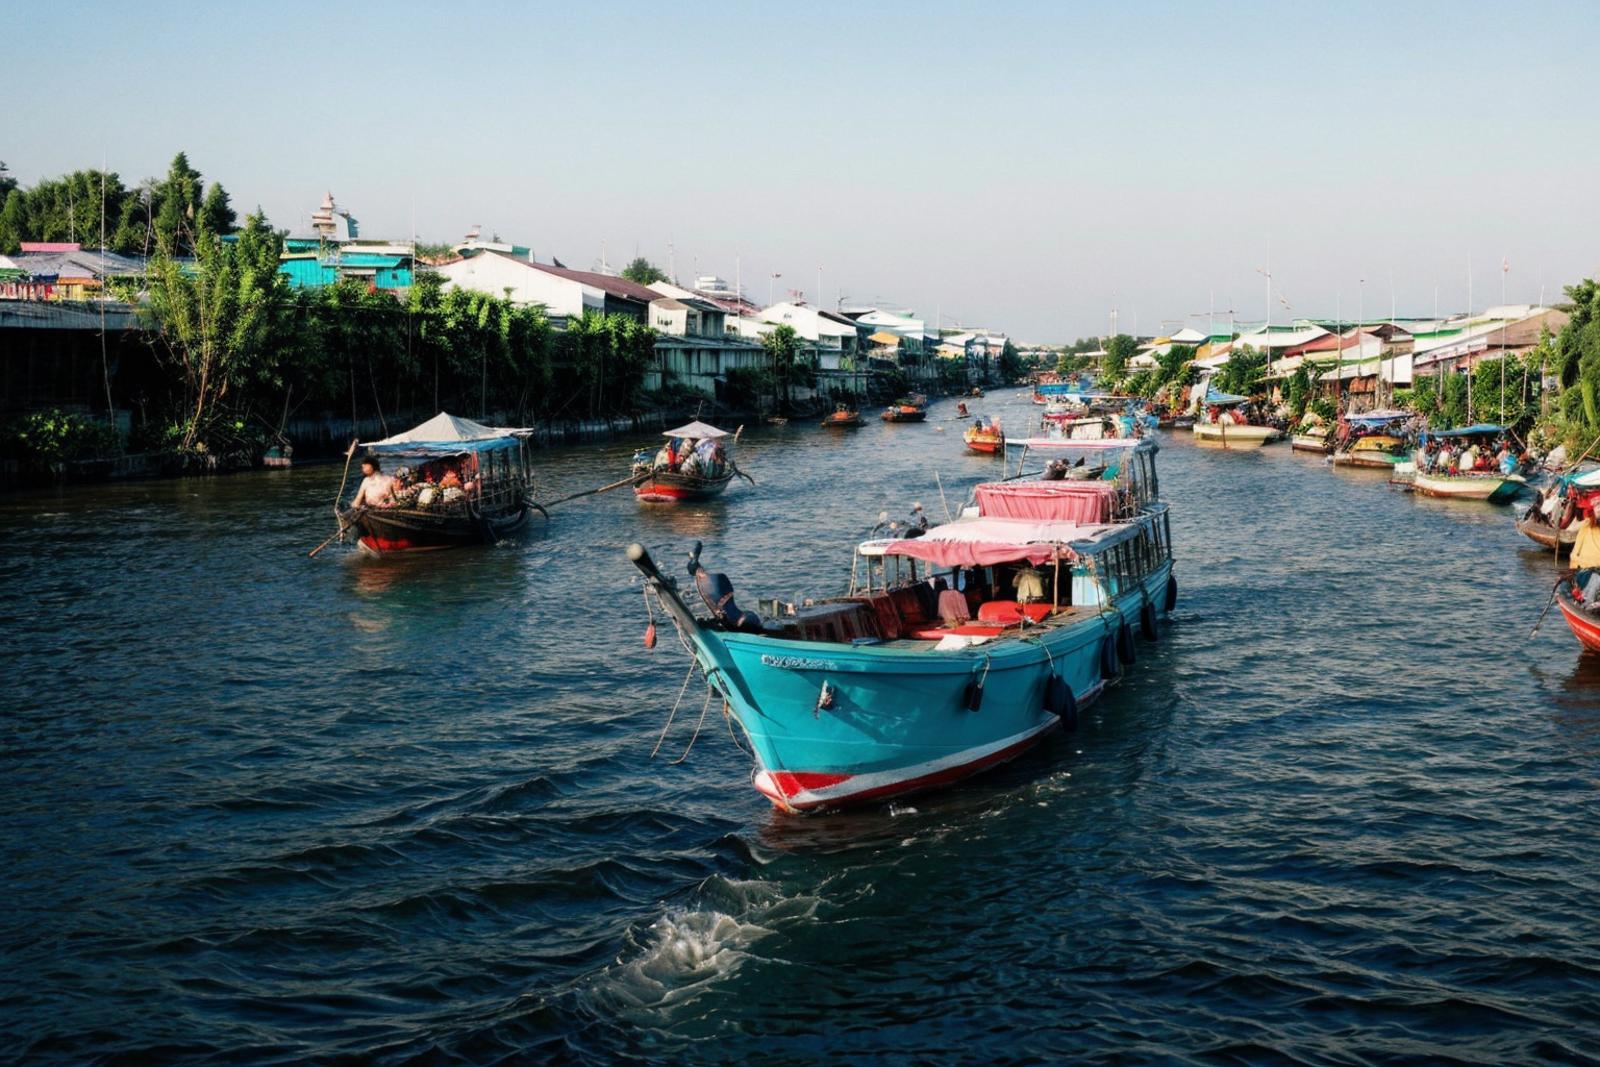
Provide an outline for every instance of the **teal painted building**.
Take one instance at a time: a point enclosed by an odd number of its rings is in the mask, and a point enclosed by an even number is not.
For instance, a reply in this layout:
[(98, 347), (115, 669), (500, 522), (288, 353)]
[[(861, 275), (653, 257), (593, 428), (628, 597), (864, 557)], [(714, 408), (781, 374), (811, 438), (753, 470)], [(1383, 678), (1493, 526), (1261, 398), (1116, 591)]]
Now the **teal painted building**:
[(326, 254), (286, 251), (282, 258), (279, 271), (288, 277), (291, 286), (298, 288), (318, 288), (335, 284), (342, 278), (355, 278), (366, 281), (378, 289), (407, 289), (413, 284), (414, 264), (412, 256), (348, 251), (331, 251)]

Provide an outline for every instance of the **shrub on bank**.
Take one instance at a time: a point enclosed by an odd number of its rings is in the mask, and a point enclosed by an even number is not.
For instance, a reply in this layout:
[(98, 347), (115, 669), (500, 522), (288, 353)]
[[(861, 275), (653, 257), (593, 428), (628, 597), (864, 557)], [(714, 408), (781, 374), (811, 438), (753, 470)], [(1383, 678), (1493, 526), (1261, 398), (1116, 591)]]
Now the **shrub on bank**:
[(57, 473), (65, 462), (106, 458), (116, 455), (120, 449), (119, 435), (112, 425), (83, 416), (52, 409), (27, 415), (6, 424), (0, 431), (0, 457), (16, 461), (24, 473), (33, 475)]

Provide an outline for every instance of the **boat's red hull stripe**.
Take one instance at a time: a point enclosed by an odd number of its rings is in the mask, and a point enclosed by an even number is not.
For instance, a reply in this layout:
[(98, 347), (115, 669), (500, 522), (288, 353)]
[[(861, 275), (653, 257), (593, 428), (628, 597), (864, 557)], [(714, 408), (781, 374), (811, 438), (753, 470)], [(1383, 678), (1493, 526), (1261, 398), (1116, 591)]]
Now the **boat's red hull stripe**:
[[(886, 772), (856, 775), (821, 772), (789, 771), (759, 771), (754, 778), (755, 787), (781, 808), (801, 811), (824, 807), (858, 803), (930, 788), (960, 780), (1015, 757), (1041, 741), (1046, 734), (1059, 726), (1059, 720), (1051, 719), (1010, 744), (977, 757), (904, 778), (884, 781)], [(1103, 682), (1080, 697), (1080, 707), (1098, 697), (1103, 688)], [(852, 789), (849, 784), (853, 778), (867, 779), (860, 788)]]
[(1581, 610), (1570, 605), (1563, 599), (1558, 599), (1558, 604), (1570, 628), (1580, 643), (1589, 649), (1600, 651), (1600, 624), (1586, 617)]

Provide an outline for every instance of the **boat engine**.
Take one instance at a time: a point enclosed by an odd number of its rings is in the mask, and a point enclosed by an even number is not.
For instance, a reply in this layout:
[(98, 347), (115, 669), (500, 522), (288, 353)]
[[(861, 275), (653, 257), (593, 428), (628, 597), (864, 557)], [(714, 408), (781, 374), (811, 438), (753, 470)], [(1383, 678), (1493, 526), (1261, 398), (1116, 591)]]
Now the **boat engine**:
[(740, 610), (734, 600), (734, 589), (731, 581), (725, 574), (718, 572), (709, 572), (699, 563), (702, 542), (696, 541), (688, 561), (687, 569), (702, 600), (715, 618), (730, 631), (763, 634), (764, 628), (760, 616), (754, 612)]

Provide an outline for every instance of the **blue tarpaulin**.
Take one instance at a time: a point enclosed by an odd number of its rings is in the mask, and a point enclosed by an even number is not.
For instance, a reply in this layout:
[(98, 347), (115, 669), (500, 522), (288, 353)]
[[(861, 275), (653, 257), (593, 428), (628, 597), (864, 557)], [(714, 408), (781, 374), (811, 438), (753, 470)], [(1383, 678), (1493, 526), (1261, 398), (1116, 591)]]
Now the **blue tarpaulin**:
[(1505, 432), (1506, 427), (1493, 424), (1476, 424), (1471, 426), (1450, 430), (1431, 430), (1427, 432), (1429, 436), (1444, 438), (1445, 437), (1461, 437), (1494, 434)]

